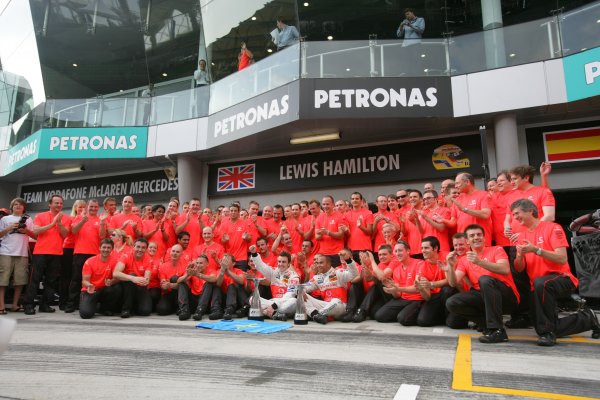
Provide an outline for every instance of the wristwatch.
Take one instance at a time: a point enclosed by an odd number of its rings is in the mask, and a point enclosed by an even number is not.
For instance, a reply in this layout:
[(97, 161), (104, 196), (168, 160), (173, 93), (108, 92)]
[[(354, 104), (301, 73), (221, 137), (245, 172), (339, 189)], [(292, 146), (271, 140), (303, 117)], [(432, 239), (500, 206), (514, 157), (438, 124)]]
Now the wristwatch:
[(536, 255), (541, 256), (542, 256), (542, 251), (543, 251), (541, 247), (538, 247), (536, 251), (535, 252)]

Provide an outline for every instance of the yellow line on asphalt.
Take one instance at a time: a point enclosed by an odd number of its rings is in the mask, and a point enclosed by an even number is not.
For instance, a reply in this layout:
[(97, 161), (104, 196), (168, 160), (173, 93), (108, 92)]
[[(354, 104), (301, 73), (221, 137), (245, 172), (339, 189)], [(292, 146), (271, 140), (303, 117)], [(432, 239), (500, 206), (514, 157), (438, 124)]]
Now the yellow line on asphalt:
[[(556, 400), (599, 400), (597, 398), (542, 392), (505, 388), (472, 385), (472, 361), (471, 340), (474, 335), (470, 334), (460, 334), (458, 337), (458, 342), (455, 359), (453, 374), (452, 389), (457, 390), (474, 392), (498, 394)], [(596, 344), (598, 343), (581, 337), (574, 337), (572, 338), (560, 339), (561, 342), (585, 343)], [(511, 339), (536, 340), (536, 338), (522, 336), (524, 337), (511, 337)]]

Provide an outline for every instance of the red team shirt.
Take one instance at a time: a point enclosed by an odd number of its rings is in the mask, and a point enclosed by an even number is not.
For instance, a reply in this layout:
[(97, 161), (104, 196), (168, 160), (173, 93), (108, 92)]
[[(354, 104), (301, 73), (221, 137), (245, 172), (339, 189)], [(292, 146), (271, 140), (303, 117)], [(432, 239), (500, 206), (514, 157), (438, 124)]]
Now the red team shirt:
[[(461, 257), (456, 268), (456, 271), (462, 271), (469, 279), (474, 289), (480, 291), (480, 287), (478, 281), (481, 276), (490, 276), (502, 282), (512, 290), (518, 302), (520, 297), (511, 274), (505, 275), (492, 272), (471, 262), (465, 257)], [(508, 256), (502, 247), (485, 247), (479, 255), (478, 257), (483, 260), (493, 263), (496, 263), (500, 260), (508, 260)]]
[[(448, 231), (447, 226), (443, 231), (439, 231), (430, 224), (423, 218), (419, 216), (421, 225), (424, 229), (423, 230), (422, 237), (433, 236), (439, 240), (440, 244), (440, 251), (450, 252), (450, 249)], [(446, 220), (450, 220), (450, 209), (443, 207), (438, 207), (435, 209), (424, 209), (422, 213), (434, 220), (436, 216), (438, 216)], [(412, 251), (411, 254), (415, 254)]]
[[(105, 279), (112, 279), (112, 272), (117, 261), (117, 257), (110, 256), (106, 262), (102, 261), (100, 255), (89, 258), (84, 264), (82, 270), (82, 276), (90, 275), (90, 283), (94, 285), (96, 291), (105, 287)], [(81, 291), (87, 291), (87, 288), (82, 286)]]
[[(509, 192), (507, 199), (507, 212), (511, 216), (510, 206), (516, 201), (520, 199), (529, 199), (537, 206), (539, 220), (544, 216), (543, 211), (543, 206), (555, 206), (555, 200), (553, 194), (549, 189), (537, 186), (531, 186), (528, 190), (524, 191), (517, 189)], [(515, 232), (522, 232), (525, 228), (511, 217), (511, 229)]]
[(152, 259), (146, 254), (139, 260), (135, 258), (133, 251), (122, 255), (119, 261), (124, 263), (125, 267), (123, 271), (125, 274), (132, 275), (140, 277), (144, 276), (146, 271), (152, 271)]
[(347, 246), (353, 250), (367, 250), (372, 251), (372, 243), (371, 236), (363, 232), (357, 225), (358, 218), (362, 216), (362, 226), (364, 227), (374, 222), (374, 218), (372, 212), (366, 209), (360, 209), (357, 211), (353, 209), (345, 213), (345, 218), (348, 222), (349, 232), (349, 236), (347, 240)]
[[(559, 247), (568, 247), (568, 243), (566, 239), (565, 234), (561, 226), (553, 222), (541, 221), (533, 231), (526, 230), (521, 234), (520, 238), (526, 239), (535, 246), (545, 250), (552, 251)], [(533, 282), (535, 278), (551, 274), (558, 274), (568, 277), (576, 287), (578, 284), (578, 279), (571, 274), (570, 268), (568, 263), (560, 264), (554, 263), (533, 253), (526, 253), (524, 257), (526, 264), (527, 272), (529, 276), (532, 290), (533, 290)]]
[[(54, 225), (52, 228), (38, 235), (37, 241), (34, 249), (33, 254), (58, 255), (63, 255), (63, 245), (64, 239), (60, 234), (58, 226)], [(35, 215), (34, 225), (39, 227), (49, 225), (56, 216), (49, 211)], [(62, 224), (68, 231), (70, 228), (71, 218), (64, 214), (61, 219)]]
[[(137, 228), (142, 231), (143, 226), (141, 218), (137, 215), (133, 213), (127, 215), (120, 213), (122, 214), (116, 214), (112, 216), (110, 221), (110, 225), (109, 225), (111, 229), (120, 229), (127, 220), (130, 220), (137, 223)], [(136, 239), (136, 234), (130, 223), (123, 229), (132, 239)]]
[[(396, 284), (401, 287), (408, 287), (413, 286), (417, 275), (419, 275), (421, 265), (421, 261), (416, 259), (410, 258), (407, 266), (405, 267), (402, 263), (398, 263), (393, 271), (393, 279)], [(424, 299), (419, 292), (413, 293), (401, 292), (400, 298), (413, 301), (424, 301)]]
[[(323, 228), (331, 232), (338, 232), (339, 226), (344, 225), (348, 226), (348, 223), (341, 213), (334, 211), (330, 216), (325, 213), (321, 213), (316, 221), (316, 230)], [(319, 250), (321, 253), (326, 255), (337, 254), (344, 248), (344, 239), (336, 239), (328, 235), (323, 235), (319, 243)]]
[[(485, 246), (491, 246), (492, 234), (492, 225), (491, 218), (485, 219), (476, 218), (460, 210), (455, 206), (452, 211), (457, 223), (457, 232), (464, 232), (466, 227), (472, 224), (479, 224), (484, 228), (485, 234)], [(457, 201), (465, 207), (472, 210), (492, 209), (490, 202), (490, 196), (488, 192), (481, 190), (474, 190), (471, 194), (461, 193), (457, 199)]]
[(243, 234), (246, 232), (248, 224), (246, 220), (238, 219), (235, 223), (230, 220), (223, 221), (219, 229), (221, 237), (226, 233), (229, 237), (229, 241), (224, 244), (225, 250), (234, 256), (237, 261), (243, 261), (247, 260), (247, 252), (248, 246), (247, 242), (242, 239)]
[[(83, 225), (76, 235), (76, 240), (74, 250), (74, 254), (99, 254), (100, 240), (100, 218), (97, 216), (88, 216), (88, 220)], [(84, 215), (76, 216), (71, 225), (77, 225), (82, 219)]]

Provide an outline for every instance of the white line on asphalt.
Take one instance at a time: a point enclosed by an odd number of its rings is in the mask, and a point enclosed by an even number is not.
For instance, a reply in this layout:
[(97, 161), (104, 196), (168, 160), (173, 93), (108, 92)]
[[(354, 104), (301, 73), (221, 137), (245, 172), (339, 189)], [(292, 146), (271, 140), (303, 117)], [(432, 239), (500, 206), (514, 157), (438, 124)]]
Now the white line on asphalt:
[(444, 328), (433, 328), (433, 333), (441, 334), (444, 333)]
[(416, 385), (402, 384), (399, 388), (393, 400), (415, 400), (420, 389), (420, 385)]

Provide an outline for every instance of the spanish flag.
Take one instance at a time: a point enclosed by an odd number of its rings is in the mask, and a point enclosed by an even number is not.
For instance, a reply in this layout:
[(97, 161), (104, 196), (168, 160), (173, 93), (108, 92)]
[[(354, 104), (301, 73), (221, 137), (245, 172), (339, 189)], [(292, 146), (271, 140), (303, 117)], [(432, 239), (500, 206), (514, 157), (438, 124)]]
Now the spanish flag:
[(544, 133), (544, 143), (547, 161), (552, 162), (580, 161), (600, 158), (600, 128), (596, 127), (570, 131), (550, 132)]

